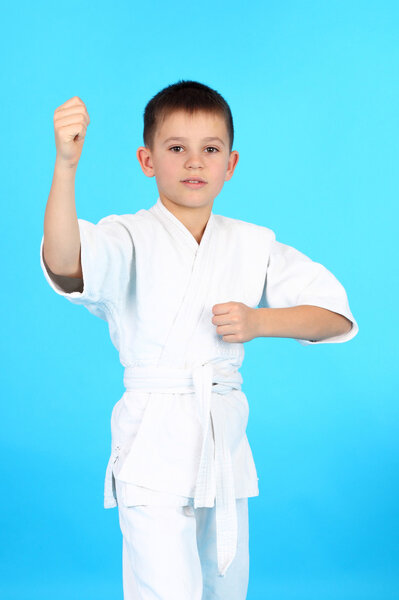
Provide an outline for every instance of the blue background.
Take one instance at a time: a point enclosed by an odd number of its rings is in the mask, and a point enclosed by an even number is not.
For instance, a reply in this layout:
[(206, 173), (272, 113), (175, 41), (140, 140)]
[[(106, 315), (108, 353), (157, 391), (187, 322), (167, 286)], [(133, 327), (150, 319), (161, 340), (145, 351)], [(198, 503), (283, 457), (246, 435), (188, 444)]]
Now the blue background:
[(292, 245), (331, 270), (344, 286), (361, 331), (351, 342), (303, 347), (293, 339), (261, 338), (245, 344), (246, 357), (241, 370), (250, 407), (248, 434), (259, 476), (260, 496), (250, 500), (250, 577), (248, 600), (390, 600), (399, 598), (398, 550), (398, 389), (394, 368), (397, 364), (397, 246), (399, 130), (399, 4), (393, 1), (280, 1), (251, 3), (247, 9), (233, 2), (88, 2), (67, 1), (6, 4), (2, 9), (1, 68), (2, 271), (1, 402), (1, 505), (0, 596), (6, 600), (101, 600), (122, 598), (121, 536), (117, 510), (103, 509), (103, 480), (110, 449), (110, 417), (113, 404), (123, 395), (123, 369), (109, 338), (107, 324), (52, 292), (40, 270), (39, 251), (45, 208), (51, 184), (55, 158), (53, 110), (76, 94), (85, 102), (91, 120), (76, 178), (77, 216), (95, 222), (105, 215), (149, 208), (157, 199), (155, 180), (144, 177), (135, 154), (142, 142), (143, 112), (147, 101), (162, 88), (181, 79), (195, 79), (218, 90), (231, 106), (235, 127), (234, 148), (241, 154), (237, 169), (214, 203), (213, 212), (271, 227), (280, 241)]

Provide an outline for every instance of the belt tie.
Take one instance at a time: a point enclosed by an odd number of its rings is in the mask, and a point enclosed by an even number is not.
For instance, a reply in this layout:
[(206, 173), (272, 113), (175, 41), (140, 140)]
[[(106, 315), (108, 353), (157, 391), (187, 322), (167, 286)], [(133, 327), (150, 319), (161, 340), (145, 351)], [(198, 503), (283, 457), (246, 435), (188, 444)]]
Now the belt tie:
[[(242, 377), (238, 370), (230, 366), (226, 368), (216, 363), (204, 362), (191, 368), (181, 369), (164, 366), (158, 367), (126, 367), (124, 373), (124, 384), (127, 389), (139, 389), (143, 391), (162, 393), (178, 393), (194, 391), (197, 399), (203, 434), (200, 461), (196, 481), (194, 501), (194, 508), (212, 506), (215, 499), (218, 567), (220, 577), (225, 575), (236, 554), (237, 546), (237, 520), (236, 503), (231, 455), (226, 436), (223, 412), (219, 411), (218, 403), (211, 405), (211, 393), (226, 394), (235, 389), (241, 389)], [(213, 425), (215, 453), (212, 457), (212, 443), (210, 427), (211, 419)], [(214, 460), (215, 474), (215, 482), (212, 476), (212, 460)]]

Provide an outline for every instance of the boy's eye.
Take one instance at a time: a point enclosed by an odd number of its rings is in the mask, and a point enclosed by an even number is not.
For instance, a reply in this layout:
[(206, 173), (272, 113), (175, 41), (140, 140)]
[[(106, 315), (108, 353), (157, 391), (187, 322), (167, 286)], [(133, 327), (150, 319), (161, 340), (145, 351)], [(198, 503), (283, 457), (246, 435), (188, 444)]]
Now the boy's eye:
[[(217, 148), (213, 147), (207, 147), (206, 150), (211, 149), (216, 152), (210, 152), (212, 153), (219, 152), (219, 150)], [(177, 147), (178, 150), (178, 148), (182, 148), (182, 146), (174, 146), (169, 149), (174, 151)]]

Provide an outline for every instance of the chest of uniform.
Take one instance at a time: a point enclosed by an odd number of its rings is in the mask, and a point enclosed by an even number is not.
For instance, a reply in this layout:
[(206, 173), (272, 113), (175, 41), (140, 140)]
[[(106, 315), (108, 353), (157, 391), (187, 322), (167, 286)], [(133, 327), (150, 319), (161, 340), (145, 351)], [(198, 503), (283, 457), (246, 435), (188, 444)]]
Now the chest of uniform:
[(158, 233), (156, 238), (149, 243), (148, 237), (143, 247), (136, 247), (136, 298), (138, 305), (153, 313), (161, 306), (164, 312), (175, 311), (188, 295), (193, 295), (193, 303), (200, 296), (203, 301), (203, 308), (210, 310), (214, 304), (231, 301), (242, 302), (251, 307), (256, 307), (261, 298), (265, 280), (267, 257), (263, 255), (264, 248), (257, 240), (237, 229), (219, 227), (215, 229), (205, 244), (201, 244), (195, 249), (166, 234)]

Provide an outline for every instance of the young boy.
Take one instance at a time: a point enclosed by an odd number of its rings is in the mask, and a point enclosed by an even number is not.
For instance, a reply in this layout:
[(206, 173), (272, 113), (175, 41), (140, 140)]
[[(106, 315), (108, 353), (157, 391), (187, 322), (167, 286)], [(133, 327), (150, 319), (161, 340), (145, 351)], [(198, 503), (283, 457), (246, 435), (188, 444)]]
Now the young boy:
[(276, 241), (275, 233), (266, 227), (212, 213), (213, 201), (233, 174), (240, 155), (232, 150), (234, 130), (230, 108), (222, 96), (208, 86), (192, 81), (182, 81), (164, 88), (149, 101), (144, 112), (144, 146), (138, 148), (137, 157), (145, 176), (155, 177), (159, 196), (153, 207), (131, 214), (106, 216), (96, 224), (77, 218), (74, 199), (74, 180), (89, 120), (85, 104), (76, 96), (57, 108), (53, 117), (57, 152), (54, 176), (46, 209), (40, 255), (43, 273), (54, 291), (108, 322), (111, 339), (120, 354), (126, 391), (113, 408), (111, 419), (112, 445), (105, 478), (105, 508), (118, 506), (123, 542), (123, 583), (125, 599), (204, 600), (214, 598), (245, 600), (249, 574), (248, 531), (248, 497), (258, 496), (258, 479), (247, 436), (248, 402), (241, 388), (242, 378), (239, 371), (244, 355), (243, 343), (257, 337), (291, 337), (303, 344), (347, 342), (357, 334), (358, 326), (350, 310), (345, 289), (330, 271), (294, 248)]

